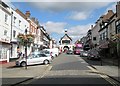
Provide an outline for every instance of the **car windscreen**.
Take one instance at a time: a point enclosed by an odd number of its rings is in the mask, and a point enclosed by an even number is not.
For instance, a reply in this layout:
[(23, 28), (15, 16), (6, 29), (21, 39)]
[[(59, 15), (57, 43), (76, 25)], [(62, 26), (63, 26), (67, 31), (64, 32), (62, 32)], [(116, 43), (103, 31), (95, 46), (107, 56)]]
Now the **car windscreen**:
[(39, 57), (48, 57), (44, 54), (39, 54)]

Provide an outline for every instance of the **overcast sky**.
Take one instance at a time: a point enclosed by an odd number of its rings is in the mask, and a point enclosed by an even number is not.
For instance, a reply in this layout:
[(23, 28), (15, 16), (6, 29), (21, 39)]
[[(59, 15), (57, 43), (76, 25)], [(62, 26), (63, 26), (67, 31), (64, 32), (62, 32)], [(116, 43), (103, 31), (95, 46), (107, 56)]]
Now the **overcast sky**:
[(30, 11), (31, 13), (31, 17), (35, 17), (39, 20), (41, 25), (43, 25), (46, 30), (50, 35), (50, 36), (58, 41), (64, 34), (64, 30), (66, 29), (68, 30), (68, 34), (73, 40), (74, 41), (86, 35), (87, 31), (90, 29), (91, 25), (94, 25), (96, 21), (99, 17), (107, 12), (107, 11), (112, 9), (115, 12), (116, 7), (115, 9), (116, 2), (112, 2), (116, 0), (109, 0), (109, 3), (108, 0), (104, 0), (104, 2), (102, 2), (99, 0), (97, 0), (97, 2), (94, 0), (88, 0), (84, 1), (80, 0), (74, 0), (74, 3), (73, 0), (64, 0), (66, 1), (58, 0), (29, 0), (29, 3), (28, 0), (20, 0), (16, 1), (14, 0), (10, 0), (12, 1), (12, 5), (14, 5), (14, 7), (20, 9), (24, 14), (26, 11)]

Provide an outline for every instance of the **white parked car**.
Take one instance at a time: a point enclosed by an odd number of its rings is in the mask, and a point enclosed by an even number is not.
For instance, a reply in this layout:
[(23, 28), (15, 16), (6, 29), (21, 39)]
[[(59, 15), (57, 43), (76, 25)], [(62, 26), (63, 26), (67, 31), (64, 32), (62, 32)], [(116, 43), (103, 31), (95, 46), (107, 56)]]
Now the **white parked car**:
[(48, 64), (52, 62), (52, 60), (51, 56), (46, 56), (46, 55), (39, 52), (34, 52), (30, 54), (27, 58), (27, 62), (26, 63), (26, 58), (21, 58), (16, 61), (16, 66), (24, 66), (29, 65), (40, 64), (44, 63), (42, 64)]
[(50, 56), (53, 60), (52, 52), (46, 50), (42, 50), (38, 52), (45, 54), (46, 56)]
[(57, 57), (59, 54), (59, 49), (57, 48), (53, 48), (49, 49), (43, 49), (48, 51), (51, 52), (53, 57)]

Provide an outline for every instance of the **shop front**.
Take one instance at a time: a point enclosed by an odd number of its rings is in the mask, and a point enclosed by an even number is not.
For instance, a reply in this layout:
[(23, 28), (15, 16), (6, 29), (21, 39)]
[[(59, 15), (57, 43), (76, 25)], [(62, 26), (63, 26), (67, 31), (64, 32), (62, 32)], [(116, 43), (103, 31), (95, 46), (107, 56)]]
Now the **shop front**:
[(10, 49), (11, 45), (10, 43), (2, 43), (1, 41), (0, 46), (0, 63), (5, 63), (9, 62), (10, 53)]
[(110, 52), (109, 43), (108, 41), (105, 42), (100, 44), (98, 47), (101, 53), (101, 57), (102, 56), (106, 58), (110, 56)]

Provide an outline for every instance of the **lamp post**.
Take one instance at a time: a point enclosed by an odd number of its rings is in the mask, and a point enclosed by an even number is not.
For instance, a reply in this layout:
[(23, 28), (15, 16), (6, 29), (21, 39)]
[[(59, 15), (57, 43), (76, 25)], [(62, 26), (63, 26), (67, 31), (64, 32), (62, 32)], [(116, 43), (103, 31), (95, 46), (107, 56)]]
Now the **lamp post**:
[[(26, 64), (25, 69), (27, 69), (27, 38), (25, 41), (25, 54)], [(25, 37), (27, 34), (27, 29), (25, 29)]]

